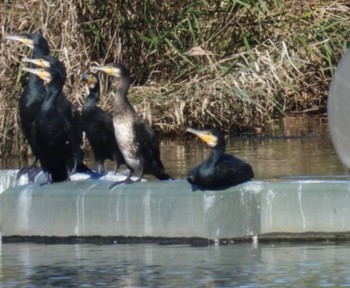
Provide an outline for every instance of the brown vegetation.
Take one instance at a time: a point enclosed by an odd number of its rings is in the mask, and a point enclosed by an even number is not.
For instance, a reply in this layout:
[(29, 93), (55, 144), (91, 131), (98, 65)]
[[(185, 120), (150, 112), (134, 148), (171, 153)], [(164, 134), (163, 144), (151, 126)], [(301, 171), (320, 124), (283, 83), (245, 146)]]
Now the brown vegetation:
[[(131, 100), (138, 110), (161, 133), (183, 132), (184, 127), (216, 126), (228, 132), (237, 131), (261, 125), (268, 119), (289, 112), (310, 112), (319, 113), (325, 111), (328, 86), (336, 63), (347, 46), (349, 37), (350, 5), (347, 0), (314, 0), (301, 2), (292, 0), (192, 1), (135, 1), (64, 0), (48, 1), (27, 0), (17, 1), (6, 0), (0, 6), (0, 25), (2, 35), (38, 31), (48, 39), (53, 54), (66, 64), (69, 73), (64, 92), (76, 106), (80, 107), (84, 100), (80, 74), (88, 69), (93, 62), (103, 64), (113, 61), (120, 61), (130, 68), (134, 84), (130, 91)], [(0, 155), (25, 154), (27, 148), (20, 132), (17, 113), (17, 101), (26, 79), (21, 70), (21, 58), (30, 52), (17, 44), (0, 41)], [(102, 75), (104, 97), (101, 106), (111, 110), (111, 100), (108, 96), (109, 81)]]

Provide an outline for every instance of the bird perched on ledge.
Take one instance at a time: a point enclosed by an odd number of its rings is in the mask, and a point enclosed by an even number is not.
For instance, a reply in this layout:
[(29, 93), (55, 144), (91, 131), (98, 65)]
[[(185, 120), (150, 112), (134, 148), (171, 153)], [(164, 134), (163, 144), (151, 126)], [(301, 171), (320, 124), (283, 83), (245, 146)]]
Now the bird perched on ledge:
[(100, 89), (99, 80), (96, 74), (92, 73), (86, 73), (82, 74), (83, 81), (85, 81), (89, 89), (89, 93), (82, 107), (82, 127), (85, 132), (93, 151), (94, 157), (98, 167), (97, 166), (98, 173), (102, 173), (104, 169), (104, 161), (107, 159), (114, 161), (115, 165), (115, 173), (120, 165), (121, 164), (125, 164), (124, 158), (120, 151), (115, 138), (113, 123), (113, 116), (109, 113), (101, 109), (97, 104), (100, 98)]
[[(73, 152), (73, 163), (69, 167), (70, 173), (80, 172), (87, 173), (93, 172), (83, 163), (84, 157), (84, 153), (81, 148), (83, 137), (82, 138), (81, 116), (76, 108), (65, 96), (62, 89), (66, 79), (66, 69), (63, 63), (53, 56), (48, 55), (37, 59), (23, 58), (22, 62), (27, 62), (33, 64), (38, 67), (40, 67), (42, 72), (47, 72), (53, 76), (51, 81), (44, 77), (42, 79), (48, 83), (47, 95), (45, 100), (39, 111), (42, 112), (45, 102), (47, 106), (49, 102), (55, 108), (58, 114), (63, 115), (66, 120), (69, 121), (70, 128), (70, 145), (72, 145)], [(46, 73), (36, 73), (33, 71), (28, 71), (41, 77), (48, 74)], [(53, 97), (49, 93), (53, 94), (53, 93), (57, 94), (53, 100), (48, 101), (49, 96)], [(37, 121), (39, 117), (37, 115), (35, 121)], [(36, 70), (36, 71), (40, 71), (40, 69)], [(62, 87), (58, 86), (62, 84)], [(51, 93), (49, 90), (51, 87)]]
[(68, 167), (72, 166), (74, 162), (72, 136), (73, 135), (72, 126), (67, 117), (59, 111), (59, 103), (66, 78), (66, 71), (64, 65), (59, 61), (45, 69), (39, 68), (29, 68), (25, 67), (24, 70), (39, 76), (43, 80), (48, 83), (47, 97), (43, 103), (33, 125), (33, 138), (39, 152), (39, 159), (44, 172), (48, 173), (49, 182), (60, 182), (68, 179)]
[(208, 159), (188, 173), (187, 179), (189, 183), (196, 185), (201, 189), (211, 189), (211, 190), (227, 188), (250, 180), (254, 177), (254, 173), (252, 167), (246, 162), (231, 155), (225, 153), (225, 139), (223, 133), (215, 129), (207, 130), (198, 130), (191, 128), (187, 128), (187, 132), (193, 133), (210, 146), (212, 149)]
[(173, 178), (166, 173), (160, 158), (160, 152), (158, 139), (154, 131), (133, 108), (128, 99), (127, 95), (130, 84), (130, 76), (129, 72), (124, 65), (117, 63), (110, 63), (105, 66), (91, 67), (91, 70), (97, 71), (101, 71), (118, 79), (119, 81), (114, 83), (114, 101), (113, 124), (115, 137), (120, 150), (122, 153), (129, 171), (127, 178), (123, 181), (114, 183), (111, 187), (123, 182), (130, 183), (133, 173), (139, 173), (137, 181), (140, 181), (144, 173), (149, 173), (161, 180), (168, 180)]
[[(42, 79), (34, 74), (30, 73), (25, 88), (20, 97), (19, 102), (19, 113), (22, 131), (35, 157), (32, 166), (35, 164), (38, 157), (38, 152), (33, 140), (32, 131), (32, 127), (34, 120), (39, 112), (40, 108), (46, 97), (46, 88)], [(38, 33), (25, 33), (18, 35), (7, 35), (5, 38), (9, 40), (17, 41), (33, 50), (33, 58), (39, 58), (48, 55), (50, 51), (48, 43), (42, 35)]]

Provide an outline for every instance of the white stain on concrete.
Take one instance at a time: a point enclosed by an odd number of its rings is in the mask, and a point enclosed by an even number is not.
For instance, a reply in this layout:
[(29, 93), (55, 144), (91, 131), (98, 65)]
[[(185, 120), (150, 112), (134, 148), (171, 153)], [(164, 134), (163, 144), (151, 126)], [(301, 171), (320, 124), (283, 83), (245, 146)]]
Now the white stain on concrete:
[(33, 189), (30, 185), (22, 190), (21, 191), (19, 196), (17, 209), (18, 213), (17, 224), (20, 231), (28, 231), (29, 229), (29, 225), (30, 213), (32, 206), (32, 199)]
[(85, 191), (81, 191), (78, 195), (76, 201), (76, 221), (77, 219), (75, 230), (75, 235), (78, 236), (84, 235), (85, 231)]
[(302, 188), (303, 184), (300, 184), (298, 187), (298, 196), (300, 212), (302, 217), (302, 223), (304, 231), (306, 227), (306, 222), (304, 213), (302, 205)]
[(216, 195), (212, 194), (208, 194), (210, 195), (205, 195), (203, 198), (204, 202), (203, 205), (204, 203), (204, 211), (207, 212), (214, 204), (216, 199)]
[(273, 203), (274, 199), (276, 196), (275, 192), (271, 189), (269, 189), (266, 198), (267, 196), (267, 208), (266, 219), (266, 223), (271, 226), (272, 226), (273, 221), (272, 216)]

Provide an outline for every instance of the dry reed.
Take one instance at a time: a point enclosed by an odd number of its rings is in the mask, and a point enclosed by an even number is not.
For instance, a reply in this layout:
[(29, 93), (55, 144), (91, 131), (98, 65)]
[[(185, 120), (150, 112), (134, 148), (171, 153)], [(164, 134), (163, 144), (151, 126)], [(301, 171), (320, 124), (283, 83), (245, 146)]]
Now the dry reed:
[[(302, 5), (297, 1), (268, 0), (222, 1), (138, 1), (134, 0), (120, 1), (77, 0), (71, 1), (60, 0), (52, 1), (4, 1), (0, 6), (1, 35), (39, 31), (48, 40), (53, 54), (66, 64), (68, 75), (65, 90), (66, 95), (79, 108), (84, 100), (84, 88), (79, 76), (93, 63), (106, 63), (119, 60), (130, 68), (134, 84), (130, 91), (130, 99), (140, 113), (161, 133), (182, 133), (184, 127), (191, 126), (197, 127), (216, 126), (228, 132), (240, 131), (262, 125), (269, 119), (287, 113), (297, 113), (306, 112), (321, 113), (325, 111), (328, 86), (336, 63), (347, 46), (350, 33), (348, 25), (350, 18), (350, 6), (347, 0), (311, 0)], [(21, 58), (31, 52), (17, 44), (1, 41), (0, 64), (0, 156), (27, 153), (27, 147), (20, 131), (17, 112), (17, 102), (25, 81), (20, 62)], [(111, 110), (110, 81), (105, 76), (101, 76), (103, 98), (101, 104), (106, 110)]]

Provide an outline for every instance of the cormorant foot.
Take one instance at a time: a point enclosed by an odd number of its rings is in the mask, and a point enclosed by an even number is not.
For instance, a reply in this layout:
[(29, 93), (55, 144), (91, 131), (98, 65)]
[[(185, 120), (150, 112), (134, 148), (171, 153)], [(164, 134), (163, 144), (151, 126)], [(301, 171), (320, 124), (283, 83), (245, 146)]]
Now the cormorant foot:
[(118, 185), (123, 184), (123, 183), (126, 184), (131, 184), (135, 182), (136, 181), (134, 181), (130, 179), (125, 179), (127, 180), (119, 181), (118, 181), (109, 186), (109, 189), (111, 189)]

